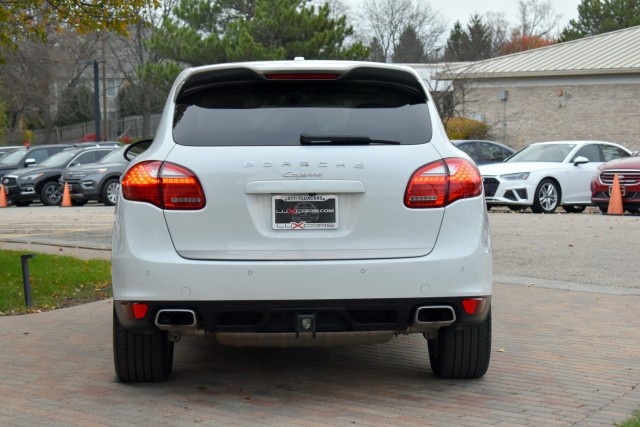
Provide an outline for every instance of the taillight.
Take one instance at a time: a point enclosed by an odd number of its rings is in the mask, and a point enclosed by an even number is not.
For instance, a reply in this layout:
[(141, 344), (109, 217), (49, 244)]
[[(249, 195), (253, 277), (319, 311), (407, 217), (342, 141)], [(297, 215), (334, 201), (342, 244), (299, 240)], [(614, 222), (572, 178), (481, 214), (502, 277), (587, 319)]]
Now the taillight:
[(423, 166), (414, 173), (408, 183), (404, 199), (405, 206), (409, 208), (436, 208), (446, 206), (460, 199), (479, 196), (482, 192), (482, 178), (476, 167), (467, 160), (460, 158), (447, 158)]
[(123, 197), (128, 200), (150, 203), (162, 209), (173, 210), (196, 210), (204, 208), (206, 202), (203, 189), (196, 175), (190, 170), (178, 165), (169, 162), (153, 161), (140, 162), (125, 173), (121, 186)]
[(278, 74), (274, 73), (275, 74), (265, 74), (265, 77), (270, 80), (331, 80), (339, 78), (339, 74), (327, 73), (292, 73), (286, 74), (282, 73)]

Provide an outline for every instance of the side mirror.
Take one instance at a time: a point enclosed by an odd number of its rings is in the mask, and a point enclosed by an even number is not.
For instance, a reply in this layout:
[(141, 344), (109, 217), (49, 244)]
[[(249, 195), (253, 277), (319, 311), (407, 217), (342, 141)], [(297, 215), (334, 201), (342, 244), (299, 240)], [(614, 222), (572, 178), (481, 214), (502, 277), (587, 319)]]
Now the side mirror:
[(25, 167), (28, 167), (36, 164), (36, 160), (33, 158), (29, 158), (25, 160)]
[(136, 157), (137, 155), (141, 154), (148, 149), (153, 141), (153, 139), (144, 139), (131, 144), (127, 147), (123, 153), (124, 158), (129, 161)]
[(577, 165), (589, 163), (589, 159), (585, 157), (581, 156), (579, 156), (574, 159), (574, 166), (578, 166)]

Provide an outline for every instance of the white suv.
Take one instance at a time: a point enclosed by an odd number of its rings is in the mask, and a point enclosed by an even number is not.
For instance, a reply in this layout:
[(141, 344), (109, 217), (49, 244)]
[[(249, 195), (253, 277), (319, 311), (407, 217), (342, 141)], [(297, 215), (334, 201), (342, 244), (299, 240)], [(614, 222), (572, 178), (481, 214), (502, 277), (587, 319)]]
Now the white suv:
[[(206, 335), (225, 346), (320, 346), (386, 342), (399, 334), (420, 333), (427, 339), (432, 372), (441, 378), (477, 378), (485, 374), (489, 364), (491, 336), (492, 254), (481, 176), (472, 160), (448, 141), (427, 88), (418, 74), (408, 67), (361, 62), (295, 60), (291, 61), (226, 64), (186, 69), (179, 75), (169, 95), (155, 139), (145, 151), (137, 155), (123, 175), (115, 219), (112, 250), (114, 303), (114, 354), (116, 374), (122, 382), (161, 381), (171, 374), (174, 344), (183, 334)], [(313, 215), (301, 216), (301, 206), (313, 206)]]

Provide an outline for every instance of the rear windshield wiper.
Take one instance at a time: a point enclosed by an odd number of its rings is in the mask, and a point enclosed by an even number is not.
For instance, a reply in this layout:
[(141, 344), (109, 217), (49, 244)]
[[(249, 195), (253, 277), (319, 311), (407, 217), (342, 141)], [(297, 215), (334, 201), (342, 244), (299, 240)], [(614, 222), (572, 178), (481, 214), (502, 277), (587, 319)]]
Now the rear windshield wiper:
[(400, 145), (399, 141), (375, 139), (366, 136), (346, 135), (343, 136), (339, 135), (317, 135), (300, 134), (300, 145), (362, 145), (377, 144)]

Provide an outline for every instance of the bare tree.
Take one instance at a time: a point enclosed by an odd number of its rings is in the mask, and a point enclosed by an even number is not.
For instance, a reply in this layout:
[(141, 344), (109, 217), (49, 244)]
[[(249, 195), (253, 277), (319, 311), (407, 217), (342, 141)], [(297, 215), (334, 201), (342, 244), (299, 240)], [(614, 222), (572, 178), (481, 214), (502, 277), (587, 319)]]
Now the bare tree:
[(57, 31), (51, 30), (45, 43), (28, 41), (21, 42), (18, 50), (8, 53), (5, 57), (6, 61), (0, 69), (0, 98), (6, 100), (6, 109), (9, 116), (9, 134), (16, 134), (30, 128), (45, 128), (45, 142), (49, 142), (56, 122), (58, 99), (68, 88), (74, 86), (83, 70), (83, 66), (79, 65), (79, 61), (87, 57), (88, 53), (95, 49), (95, 38), (91, 36), (82, 36), (73, 31)]
[(492, 37), (492, 46), (493, 56), (497, 55), (501, 48), (508, 40), (510, 36), (510, 31), (509, 29), (510, 25), (505, 16), (504, 12), (487, 12), (485, 15), (485, 24), (491, 29)]
[(425, 47), (425, 51), (429, 56), (446, 32), (446, 22), (436, 10), (435, 12), (427, 2), (416, 0), (366, 0), (363, 6), (363, 22), (370, 35), (370, 39), (377, 38), (387, 62), (390, 61), (393, 55), (395, 46), (397, 46), (401, 35), (409, 25), (414, 28), (418, 37)]
[(519, 0), (518, 7), (518, 13), (519, 23), (515, 30), (521, 37), (528, 36), (540, 36), (538, 37), (550, 36), (558, 31), (561, 14), (556, 14), (552, 5), (551, 0)]
[(349, 6), (347, 6), (343, 0), (312, 0), (310, 4), (317, 6), (321, 6), (325, 4), (328, 4), (331, 10), (331, 18), (334, 19), (340, 18), (340, 17), (349, 15), (350, 10)]

